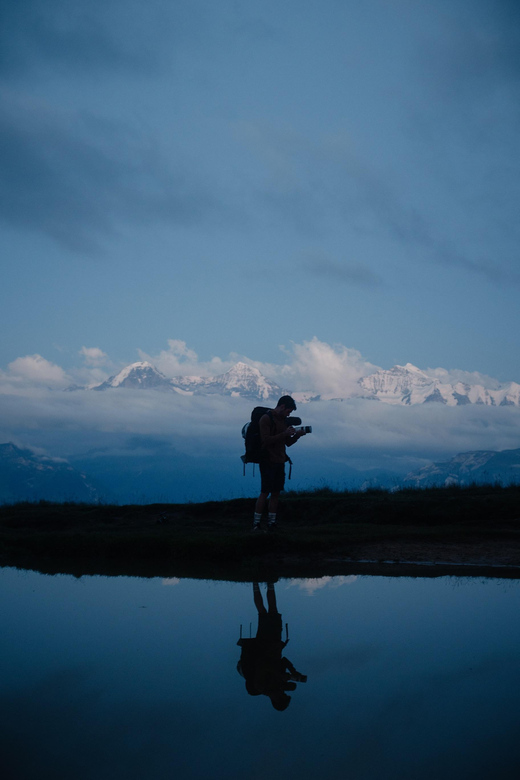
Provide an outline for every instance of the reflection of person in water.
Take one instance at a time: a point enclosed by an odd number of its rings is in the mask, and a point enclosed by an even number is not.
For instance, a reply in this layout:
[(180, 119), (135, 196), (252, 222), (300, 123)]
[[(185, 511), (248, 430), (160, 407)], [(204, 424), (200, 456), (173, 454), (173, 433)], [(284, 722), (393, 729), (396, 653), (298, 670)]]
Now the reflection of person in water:
[(258, 630), (255, 638), (240, 638), (237, 644), (241, 647), (241, 656), (236, 669), (245, 679), (248, 693), (254, 696), (262, 694), (269, 697), (274, 708), (280, 711), (285, 710), (289, 705), (291, 698), (286, 692), (296, 690), (296, 682), (306, 682), (307, 677), (298, 673), (292, 664), (286, 657), (282, 657), (282, 651), (290, 640), (282, 641), (282, 616), (277, 610), (275, 590), (272, 583), (267, 584), (267, 601), (268, 609), (265, 608), (258, 583), (253, 583), (254, 602), (258, 612)]

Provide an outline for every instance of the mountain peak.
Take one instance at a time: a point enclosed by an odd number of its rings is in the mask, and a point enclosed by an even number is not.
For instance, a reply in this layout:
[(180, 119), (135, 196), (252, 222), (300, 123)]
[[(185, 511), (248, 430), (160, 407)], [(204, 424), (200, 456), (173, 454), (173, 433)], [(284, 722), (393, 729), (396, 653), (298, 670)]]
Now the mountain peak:
[(408, 362), (403, 366), (396, 366), (399, 368), (403, 368), (407, 371), (411, 373), (424, 374), (424, 372), (416, 366), (415, 365)]
[(450, 382), (449, 372), (444, 372), (442, 379), (435, 375), (430, 375), (408, 362), (405, 366), (397, 365), (388, 370), (381, 369), (370, 375), (361, 378), (358, 383), (368, 393), (370, 398), (397, 405), (412, 405), (435, 402), (451, 406), (467, 404), (480, 404), (492, 406), (520, 406), (520, 386), (513, 382), (503, 386), (498, 385), (496, 389), (489, 389), (479, 384), (468, 384), (458, 381)]
[[(448, 371), (426, 372), (411, 363), (404, 365), (396, 365), (389, 369), (380, 369), (357, 380), (360, 390), (344, 394), (344, 399), (359, 396), (395, 405), (410, 405), (437, 403), (452, 406), (467, 404), (480, 404), (492, 406), (520, 406), (520, 384), (513, 382), (503, 385), (496, 383), (496, 389), (489, 389), (479, 384), (452, 380)], [(246, 398), (271, 403), (289, 392), (265, 377), (259, 369), (239, 360), (224, 373), (213, 376), (179, 376), (169, 379), (147, 361), (139, 361), (129, 365), (103, 383), (91, 389), (98, 390), (121, 387), (137, 389), (156, 389), (188, 395), (220, 395)], [(296, 393), (302, 402), (320, 399), (319, 393)]]
[(277, 398), (285, 392), (276, 384), (262, 375), (259, 370), (243, 362), (239, 361), (223, 374), (211, 377), (175, 377), (172, 381), (172, 385), (176, 390), (187, 393), (199, 395), (212, 395), (217, 394), (248, 398), (265, 401)]
[(228, 370), (223, 376), (249, 376), (262, 377), (261, 373), (258, 369), (254, 368), (243, 362), (239, 361)]
[(413, 375), (421, 377), (427, 376), (424, 371), (419, 368), (411, 363), (407, 363), (403, 366), (398, 364), (387, 370), (382, 369), (375, 374), (383, 373), (387, 374), (388, 373), (395, 375)]
[(127, 366), (118, 373), (93, 389), (98, 390), (105, 390), (109, 388), (122, 387), (144, 389), (166, 387), (171, 390), (171, 384), (169, 380), (151, 364), (146, 361), (140, 361)]

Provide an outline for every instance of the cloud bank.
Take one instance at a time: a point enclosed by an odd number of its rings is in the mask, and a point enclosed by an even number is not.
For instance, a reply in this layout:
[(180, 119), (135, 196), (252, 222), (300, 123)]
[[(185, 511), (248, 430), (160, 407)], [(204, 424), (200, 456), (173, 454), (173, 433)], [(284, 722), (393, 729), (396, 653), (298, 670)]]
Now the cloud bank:
[(300, 344), (293, 343), (288, 347), (279, 347), (285, 359), (284, 363), (269, 363), (253, 360), (246, 356), (232, 353), (226, 358), (214, 357), (210, 360), (201, 362), (195, 352), (187, 347), (184, 341), (172, 339), (168, 341), (168, 349), (160, 352), (156, 355), (150, 355), (139, 349), (139, 358), (150, 362), (169, 378), (181, 375), (194, 376), (212, 376), (228, 371), (237, 361), (242, 361), (258, 369), (261, 373), (281, 386), (291, 391), (301, 391), (327, 398), (331, 398), (358, 393), (357, 382), (361, 377), (376, 371), (378, 367), (367, 361), (357, 350), (346, 347), (340, 344), (330, 345), (315, 337)]

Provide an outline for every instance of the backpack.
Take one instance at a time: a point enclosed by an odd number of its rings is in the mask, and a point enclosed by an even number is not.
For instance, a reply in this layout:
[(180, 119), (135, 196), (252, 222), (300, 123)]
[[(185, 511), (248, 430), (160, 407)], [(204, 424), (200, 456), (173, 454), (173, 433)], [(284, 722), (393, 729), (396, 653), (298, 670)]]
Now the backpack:
[[(275, 424), (272, 415), (272, 409), (265, 407), (255, 407), (251, 414), (251, 422), (245, 423), (242, 429), (242, 436), (245, 442), (245, 454), (240, 457), (243, 463), (243, 474), (245, 477), (245, 467), (247, 463), (259, 464), (262, 456), (262, 445), (259, 426), (259, 421), (265, 414), (269, 415), (273, 428)], [(292, 466), (292, 460), (287, 456), (287, 461), (290, 465), (289, 478), (291, 478)], [(298, 418), (292, 418), (297, 424), (301, 422)]]
[(262, 446), (259, 427), (260, 418), (267, 413), (272, 419), (271, 414), (272, 410), (265, 407), (255, 407), (251, 414), (251, 421), (245, 424), (242, 429), (242, 436), (245, 442), (245, 454), (240, 457), (244, 465), (244, 476), (245, 474), (245, 465), (248, 463), (258, 464), (260, 462)]

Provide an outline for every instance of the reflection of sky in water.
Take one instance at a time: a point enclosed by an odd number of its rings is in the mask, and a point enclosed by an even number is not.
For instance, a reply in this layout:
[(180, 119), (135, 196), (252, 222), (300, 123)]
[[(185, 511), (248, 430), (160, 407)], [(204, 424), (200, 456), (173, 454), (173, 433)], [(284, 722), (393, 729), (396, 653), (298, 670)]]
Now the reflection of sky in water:
[(313, 777), (387, 780), (391, 778), (515, 778), (520, 757), (517, 742), (519, 714), (520, 583), (514, 581), (353, 577), (284, 581), (275, 584), (278, 607), (291, 639), (283, 653), (309, 680), (296, 686), (289, 709), (277, 713), (265, 696), (250, 697), (236, 669), (241, 650), (236, 644), (242, 623), (245, 636), (256, 632), (256, 614), (251, 585), (168, 579), (156, 579), (50, 576), (0, 569), (0, 603), (2, 618), (0, 728), (3, 762), (15, 778), (198, 778)]

